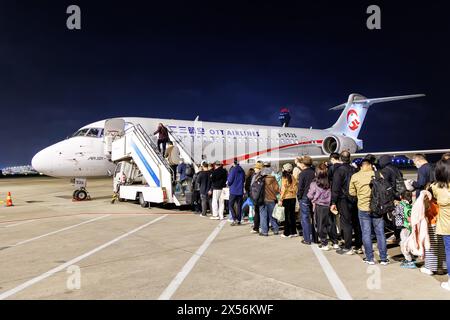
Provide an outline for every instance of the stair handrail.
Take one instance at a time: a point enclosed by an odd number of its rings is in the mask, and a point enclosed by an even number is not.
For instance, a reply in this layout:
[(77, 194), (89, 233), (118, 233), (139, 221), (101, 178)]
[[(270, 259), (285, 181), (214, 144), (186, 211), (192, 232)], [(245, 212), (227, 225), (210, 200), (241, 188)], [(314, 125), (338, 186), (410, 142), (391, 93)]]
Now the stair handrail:
[(150, 146), (159, 159), (160, 161), (172, 175), (174, 174), (173, 170), (168, 161), (159, 151), (157, 145), (140, 124), (137, 124), (137, 129), (140, 134), (144, 137), (144, 141), (151, 145)]
[(172, 168), (168, 162), (159, 151), (157, 145), (153, 140), (147, 133), (140, 124), (133, 124), (133, 125), (126, 129), (125, 132), (132, 130), (141, 141), (143, 145), (148, 151), (152, 151), (152, 153), (157, 155), (156, 156), (157, 160), (159, 160), (159, 164), (164, 165), (171, 175), (174, 176), (174, 172)]

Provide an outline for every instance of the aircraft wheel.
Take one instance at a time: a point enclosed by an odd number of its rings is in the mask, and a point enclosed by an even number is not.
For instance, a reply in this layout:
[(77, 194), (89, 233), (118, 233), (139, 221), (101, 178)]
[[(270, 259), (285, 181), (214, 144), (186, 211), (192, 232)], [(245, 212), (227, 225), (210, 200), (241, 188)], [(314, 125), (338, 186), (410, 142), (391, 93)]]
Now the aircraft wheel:
[(144, 208), (145, 208), (149, 206), (149, 203), (146, 201), (145, 201), (143, 196), (142, 193), (139, 193), (139, 203), (143, 209)]
[(79, 201), (82, 201), (87, 199), (87, 195), (88, 196), (86, 191), (84, 190), (78, 190), (73, 194), (75, 195), (75, 199)]

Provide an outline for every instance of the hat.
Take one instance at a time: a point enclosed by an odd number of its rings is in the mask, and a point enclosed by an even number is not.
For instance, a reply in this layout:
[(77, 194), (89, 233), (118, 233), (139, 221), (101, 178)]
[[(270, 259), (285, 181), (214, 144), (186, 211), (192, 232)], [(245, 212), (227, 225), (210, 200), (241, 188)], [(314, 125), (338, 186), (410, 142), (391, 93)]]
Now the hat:
[(264, 167), (270, 167), (271, 165), (272, 164), (268, 161), (264, 161), (263, 164)]
[(219, 166), (222, 165), (222, 162), (218, 160), (216, 162), (215, 160), (215, 165)]
[(263, 164), (259, 162), (256, 163), (254, 168), (257, 169), (261, 170), (263, 168)]
[(300, 159), (300, 163), (302, 163), (307, 166), (311, 166), (313, 162), (311, 157), (309, 156), (304, 156)]
[(283, 171), (292, 172), (293, 168), (292, 164), (291, 163), (287, 163), (283, 165)]

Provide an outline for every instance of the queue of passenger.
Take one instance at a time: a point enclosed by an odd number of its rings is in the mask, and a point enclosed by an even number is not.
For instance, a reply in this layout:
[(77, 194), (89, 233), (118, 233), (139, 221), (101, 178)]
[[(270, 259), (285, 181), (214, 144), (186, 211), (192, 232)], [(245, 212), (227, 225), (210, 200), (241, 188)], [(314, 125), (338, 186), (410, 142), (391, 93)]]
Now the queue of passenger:
[[(293, 238), (302, 236), (301, 245), (316, 243), (321, 250), (328, 251), (334, 249), (340, 255), (364, 254), (363, 262), (370, 265), (376, 264), (372, 240), (376, 240), (381, 265), (389, 265), (387, 244), (399, 244), (404, 259), (399, 267), (411, 269), (417, 268), (416, 257), (422, 258), (424, 263), (419, 271), (428, 275), (448, 273), (450, 266), (450, 154), (445, 154), (436, 165), (429, 164), (424, 154), (415, 154), (413, 161), (418, 170), (417, 181), (405, 180), (400, 170), (393, 165), (392, 156), (384, 155), (377, 162), (374, 156), (368, 155), (357, 165), (351, 161), (351, 154), (347, 151), (329, 154), (329, 162), (319, 164), (315, 169), (311, 157), (305, 156), (295, 159), (295, 168), (290, 162), (283, 165), (281, 172), (276, 172), (269, 162), (258, 162), (246, 174), (236, 159), (228, 172), (220, 161), (210, 164), (203, 162), (195, 174), (192, 166), (185, 163), (179, 155), (179, 150), (168, 140), (168, 131), (161, 123), (158, 128), (158, 149), (167, 159), (174, 173), (174, 183), (180, 184), (182, 196), (188, 186), (192, 192), (192, 210), (201, 217), (206, 217), (209, 210), (212, 220), (225, 220), (226, 211), (232, 226), (241, 225), (243, 221), (243, 208), (248, 207), (252, 225), (251, 232), (267, 238), (271, 230), (273, 235), (279, 235), (282, 227), (281, 238)], [(450, 291), (450, 279), (441, 284), (442, 288)], [(387, 230), (392, 231), (392, 236), (386, 240)], [(300, 214), (297, 220), (296, 211)]]
[[(376, 241), (381, 265), (389, 265), (387, 243), (399, 244), (403, 257), (400, 267), (411, 269), (418, 268), (418, 256), (425, 262), (419, 271), (429, 275), (446, 273), (450, 265), (450, 154), (446, 154), (435, 166), (428, 163), (422, 154), (415, 155), (412, 159), (419, 170), (417, 181), (405, 180), (400, 170), (392, 164), (392, 156), (382, 156), (376, 164), (374, 156), (366, 156), (359, 165), (351, 162), (351, 154), (346, 151), (339, 154), (331, 154), (328, 162), (313, 166), (312, 158), (308, 156), (297, 158), (294, 166), (289, 163), (283, 165), (281, 172), (277, 172), (269, 162), (258, 162), (245, 174), (237, 160), (228, 173), (221, 162), (216, 162), (213, 169), (205, 163), (195, 177), (193, 189), (198, 191), (201, 201), (194, 205), (194, 211), (204, 218), (210, 209), (211, 219), (225, 220), (224, 212), (228, 212), (232, 226), (239, 225), (244, 221), (242, 207), (251, 207), (251, 233), (266, 237), (272, 234), (287, 238), (301, 237), (300, 244), (309, 245), (315, 243), (324, 251), (336, 250), (338, 254), (348, 256), (357, 254), (364, 255), (363, 262), (373, 266), (376, 262), (372, 241)], [(450, 291), (450, 280), (440, 286)], [(296, 203), (299, 203), (299, 217), (296, 216)], [(387, 239), (386, 234), (391, 232), (392, 236)]]

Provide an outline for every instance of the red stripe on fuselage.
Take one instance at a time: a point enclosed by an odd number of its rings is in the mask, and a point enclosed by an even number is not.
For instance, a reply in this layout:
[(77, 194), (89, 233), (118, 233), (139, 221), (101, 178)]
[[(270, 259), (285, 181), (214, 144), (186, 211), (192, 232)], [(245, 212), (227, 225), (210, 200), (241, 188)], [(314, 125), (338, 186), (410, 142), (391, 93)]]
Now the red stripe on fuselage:
[(225, 165), (228, 165), (233, 163), (236, 158), (239, 161), (244, 161), (249, 159), (263, 154), (273, 152), (271, 151), (286, 149), (291, 147), (304, 145), (315, 144), (320, 144), (324, 141), (322, 140), (311, 140), (313, 141), (297, 142), (299, 143), (290, 144), (272, 148), (265, 150), (239, 156), (235, 158), (224, 160), (221, 162)]

